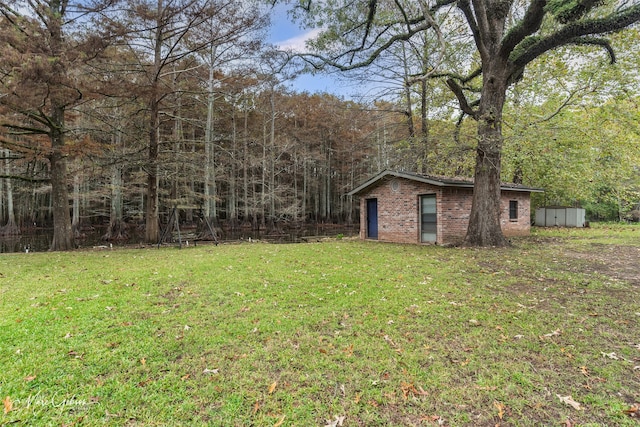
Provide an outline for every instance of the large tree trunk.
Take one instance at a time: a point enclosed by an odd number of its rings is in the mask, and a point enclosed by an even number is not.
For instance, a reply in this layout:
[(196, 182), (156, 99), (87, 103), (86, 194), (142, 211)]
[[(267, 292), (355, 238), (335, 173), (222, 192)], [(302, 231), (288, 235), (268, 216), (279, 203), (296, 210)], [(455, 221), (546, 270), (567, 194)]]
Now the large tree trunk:
[(80, 232), (80, 176), (76, 173), (73, 177), (72, 215), (71, 221), (72, 223), (72, 232), (74, 237), (79, 236)]
[(505, 246), (509, 244), (502, 231), (500, 223), (501, 208), (500, 204), (501, 192), (500, 188), (501, 152), (503, 140), (501, 126), (503, 106), (505, 101), (507, 85), (506, 79), (489, 71), (484, 73), (484, 83), (479, 107), (478, 122), (478, 140), (474, 181), (473, 199), (468, 228), (465, 240), (465, 245), (472, 246)]
[(227, 217), (233, 227), (238, 222), (237, 184), (238, 167), (237, 162), (237, 135), (235, 109), (232, 112), (231, 122), (232, 120), (231, 150), (228, 181), (229, 187), (227, 201)]
[(123, 220), (123, 205), (122, 182), (122, 167), (118, 164), (113, 164), (111, 171), (111, 187), (110, 210), (110, 221), (106, 232), (103, 236), (103, 240), (119, 240), (127, 237), (126, 230), (126, 226)]
[(275, 98), (275, 88), (271, 86), (270, 98), (269, 96), (270, 108), (270, 115), (269, 144), (270, 151), (269, 156), (269, 187), (270, 192), (269, 203), (269, 216), (271, 222), (276, 218), (276, 195), (275, 172), (275, 159), (276, 155), (275, 128), (276, 113)]
[(429, 173), (429, 137), (428, 107), (428, 88), (426, 80), (420, 83), (421, 97), (421, 129), (420, 134), (421, 150), (418, 151), (418, 173)]
[(249, 142), (248, 121), (248, 108), (244, 107), (243, 110), (244, 115), (243, 132), (243, 156), (242, 165), (243, 195), (243, 221), (248, 222), (251, 214), (249, 198), (249, 182), (248, 171), (250, 159), (248, 146)]
[[(123, 220), (123, 193), (122, 164), (115, 162), (111, 168), (111, 186), (110, 209), (110, 221), (106, 232), (103, 236), (103, 240), (116, 240), (126, 238), (126, 226)], [(116, 151), (120, 151), (122, 146), (122, 132), (119, 128), (115, 135), (113, 143)]]
[(260, 196), (261, 216), (261, 222), (260, 226), (264, 229), (266, 225), (266, 195), (267, 187), (266, 183), (267, 163), (267, 122), (266, 119), (263, 123), (263, 128), (262, 155), (262, 159), (261, 188)]
[(207, 219), (213, 222), (217, 219), (216, 202), (217, 192), (216, 183), (215, 154), (213, 137), (214, 125), (214, 109), (215, 97), (214, 90), (215, 76), (214, 61), (215, 63), (216, 48), (214, 44), (211, 49), (209, 68), (208, 90), (207, 109), (207, 116), (205, 132), (205, 156), (204, 160), (205, 164), (204, 171), (204, 214)]
[(149, 130), (148, 162), (147, 171), (148, 176), (145, 220), (145, 241), (148, 243), (157, 243), (160, 237), (159, 226), (159, 215), (158, 176), (160, 113), (160, 95), (159, 91), (160, 83), (160, 71), (162, 68), (162, 43), (164, 39), (163, 18), (161, 11), (163, 11), (163, 0), (157, 0), (157, 26), (154, 37), (154, 61), (149, 104), (150, 117)]
[(157, 243), (159, 240), (158, 193), (158, 105), (155, 99), (151, 102), (151, 127), (149, 137), (148, 163), (147, 170), (148, 177), (147, 186), (145, 237), (146, 243)]
[[(50, 251), (59, 251), (70, 250), (74, 248), (74, 242), (71, 224), (70, 207), (69, 202), (67, 182), (67, 169), (66, 158), (61, 151), (64, 144), (64, 140), (61, 130), (62, 126), (54, 130), (51, 137), (52, 147), (52, 151), (49, 157), (51, 170), (52, 202), (54, 233)], [(57, 111), (52, 115), (57, 123), (62, 123), (64, 113), (64, 109), (60, 107), (56, 107)]]
[(74, 247), (67, 182), (67, 171), (66, 154), (64, 153), (65, 139), (64, 131), (65, 127), (65, 99), (63, 78), (66, 74), (66, 69), (61, 59), (63, 42), (62, 25), (62, 20), (61, 16), (62, 6), (60, 2), (49, 3), (51, 18), (47, 25), (50, 32), (51, 58), (53, 65), (53, 76), (51, 84), (51, 111), (49, 133), (51, 145), (51, 151), (49, 155), (52, 192), (52, 206), (54, 229), (54, 233), (50, 250), (54, 251), (63, 250), (70, 250)]
[[(13, 184), (11, 179), (6, 179), (6, 224), (0, 229), (2, 230), (1, 234), (5, 236), (13, 236), (20, 235), (20, 229), (17, 224), (13, 199)], [(5, 158), (5, 174), (10, 175), (11, 173), (11, 166), (9, 158), (10, 156), (10, 150), (6, 149), (7, 150), (0, 150), (0, 152), (4, 154)]]

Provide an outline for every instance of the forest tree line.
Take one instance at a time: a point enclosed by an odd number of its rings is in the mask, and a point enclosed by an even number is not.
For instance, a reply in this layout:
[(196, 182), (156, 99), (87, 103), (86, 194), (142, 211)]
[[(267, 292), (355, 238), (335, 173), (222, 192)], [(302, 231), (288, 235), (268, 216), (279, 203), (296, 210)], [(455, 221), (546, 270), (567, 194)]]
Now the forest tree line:
[[(297, 93), (289, 87), (292, 76), (273, 47), (262, 42), (269, 27), (269, 9), (252, 2), (223, 3), (192, 0), (140, 2), (124, 1), (116, 11), (108, 1), (74, 5), (64, 0), (39, 0), (17, 7), (0, 2), (1, 80), (0, 106), (2, 158), (0, 222), (6, 235), (32, 227), (60, 227), (55, 220), (67, 213), (72, 235), (89, 226), (105, 225), (105, 239), (125, 238), (134, 226), (145, 230), (145, 240), (154, 243), (175, 208), (182, 222), (195, 223), (205, 217), (218, 226), (271, 230), (286, 224), (309, 222), (352, 223), (358, 221), (357, 203), (345, 194), (371, 175), (389, 169), (448, 176), (473, 177), (475, 129), (469, 120), (460, 120), (454, 98), (442, 80), (425, 80), (408, 84), (402, 75), (384, 77), (391, 82), (375, 99), (347, 99), (330, 93)], [(603, 60), (598, 57), (575, 72), (576, 61), (567, 51), (553, 54), (538, 62), (510, 92), (505, 108), (503, 180), (545, 188), (536, 205), (583, 205), (596, 219), (632, 219), (640, 200), (640, 122), (637, 65), (637, 33), (632, 32), (616, 39), (623, 54), (617, 66), (602, 72)]]

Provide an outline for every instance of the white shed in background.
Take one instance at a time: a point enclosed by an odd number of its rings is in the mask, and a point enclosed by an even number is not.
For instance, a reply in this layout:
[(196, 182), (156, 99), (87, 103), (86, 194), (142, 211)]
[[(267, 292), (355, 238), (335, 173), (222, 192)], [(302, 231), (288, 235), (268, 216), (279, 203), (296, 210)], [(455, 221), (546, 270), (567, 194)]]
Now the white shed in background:
[(536, 209), (535, 214), (535, 226), (550, 227), (556, 226), (563, 227), (576, 227), (580, 228), (585, 227), (585, 210), (581, 208), (563, 207), (546, 207)]

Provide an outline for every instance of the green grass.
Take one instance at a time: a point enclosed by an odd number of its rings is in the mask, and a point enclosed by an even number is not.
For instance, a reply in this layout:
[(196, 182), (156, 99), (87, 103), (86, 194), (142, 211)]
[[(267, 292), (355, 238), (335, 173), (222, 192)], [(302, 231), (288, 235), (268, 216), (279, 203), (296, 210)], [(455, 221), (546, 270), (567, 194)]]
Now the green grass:
[[(607, 225), (584, 230), (534, 230), (532, 236), (515, 240), (513, 248), (494, 250), (384, 244), (343, 239), (320, 243), (285, 245), (254, 244), (60, 253), (7, 254), (0, 257), (0, 394), (5, 411), (0, 413), (0, 425), (104, 425), (141, 426), (201, 425), (226, 426), (323, 426), (344, 416), (344, 426), (478, 425), (483, 426), (583, 425), (638, 426), (638, 421), (624, 412), (640, 402), (640, 227)], [(569, 396), (582, 406), (578, 411), (557, 396)]]

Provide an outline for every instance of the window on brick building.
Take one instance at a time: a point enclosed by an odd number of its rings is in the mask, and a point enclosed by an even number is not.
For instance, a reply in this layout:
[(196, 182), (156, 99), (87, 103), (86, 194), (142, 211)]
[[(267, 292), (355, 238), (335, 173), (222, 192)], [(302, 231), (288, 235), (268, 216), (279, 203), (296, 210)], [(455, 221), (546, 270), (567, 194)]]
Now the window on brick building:
[(421, 242), (435, 242), (437, 239), (437, 220), (436, 199), (436, 195), (426, 195), (420, 197), (421, 225)]
[(512, 200), (510, 201), (509, 202), (509, 219), (514, 221), (518, 219), (518, 201), (516, 200)]

